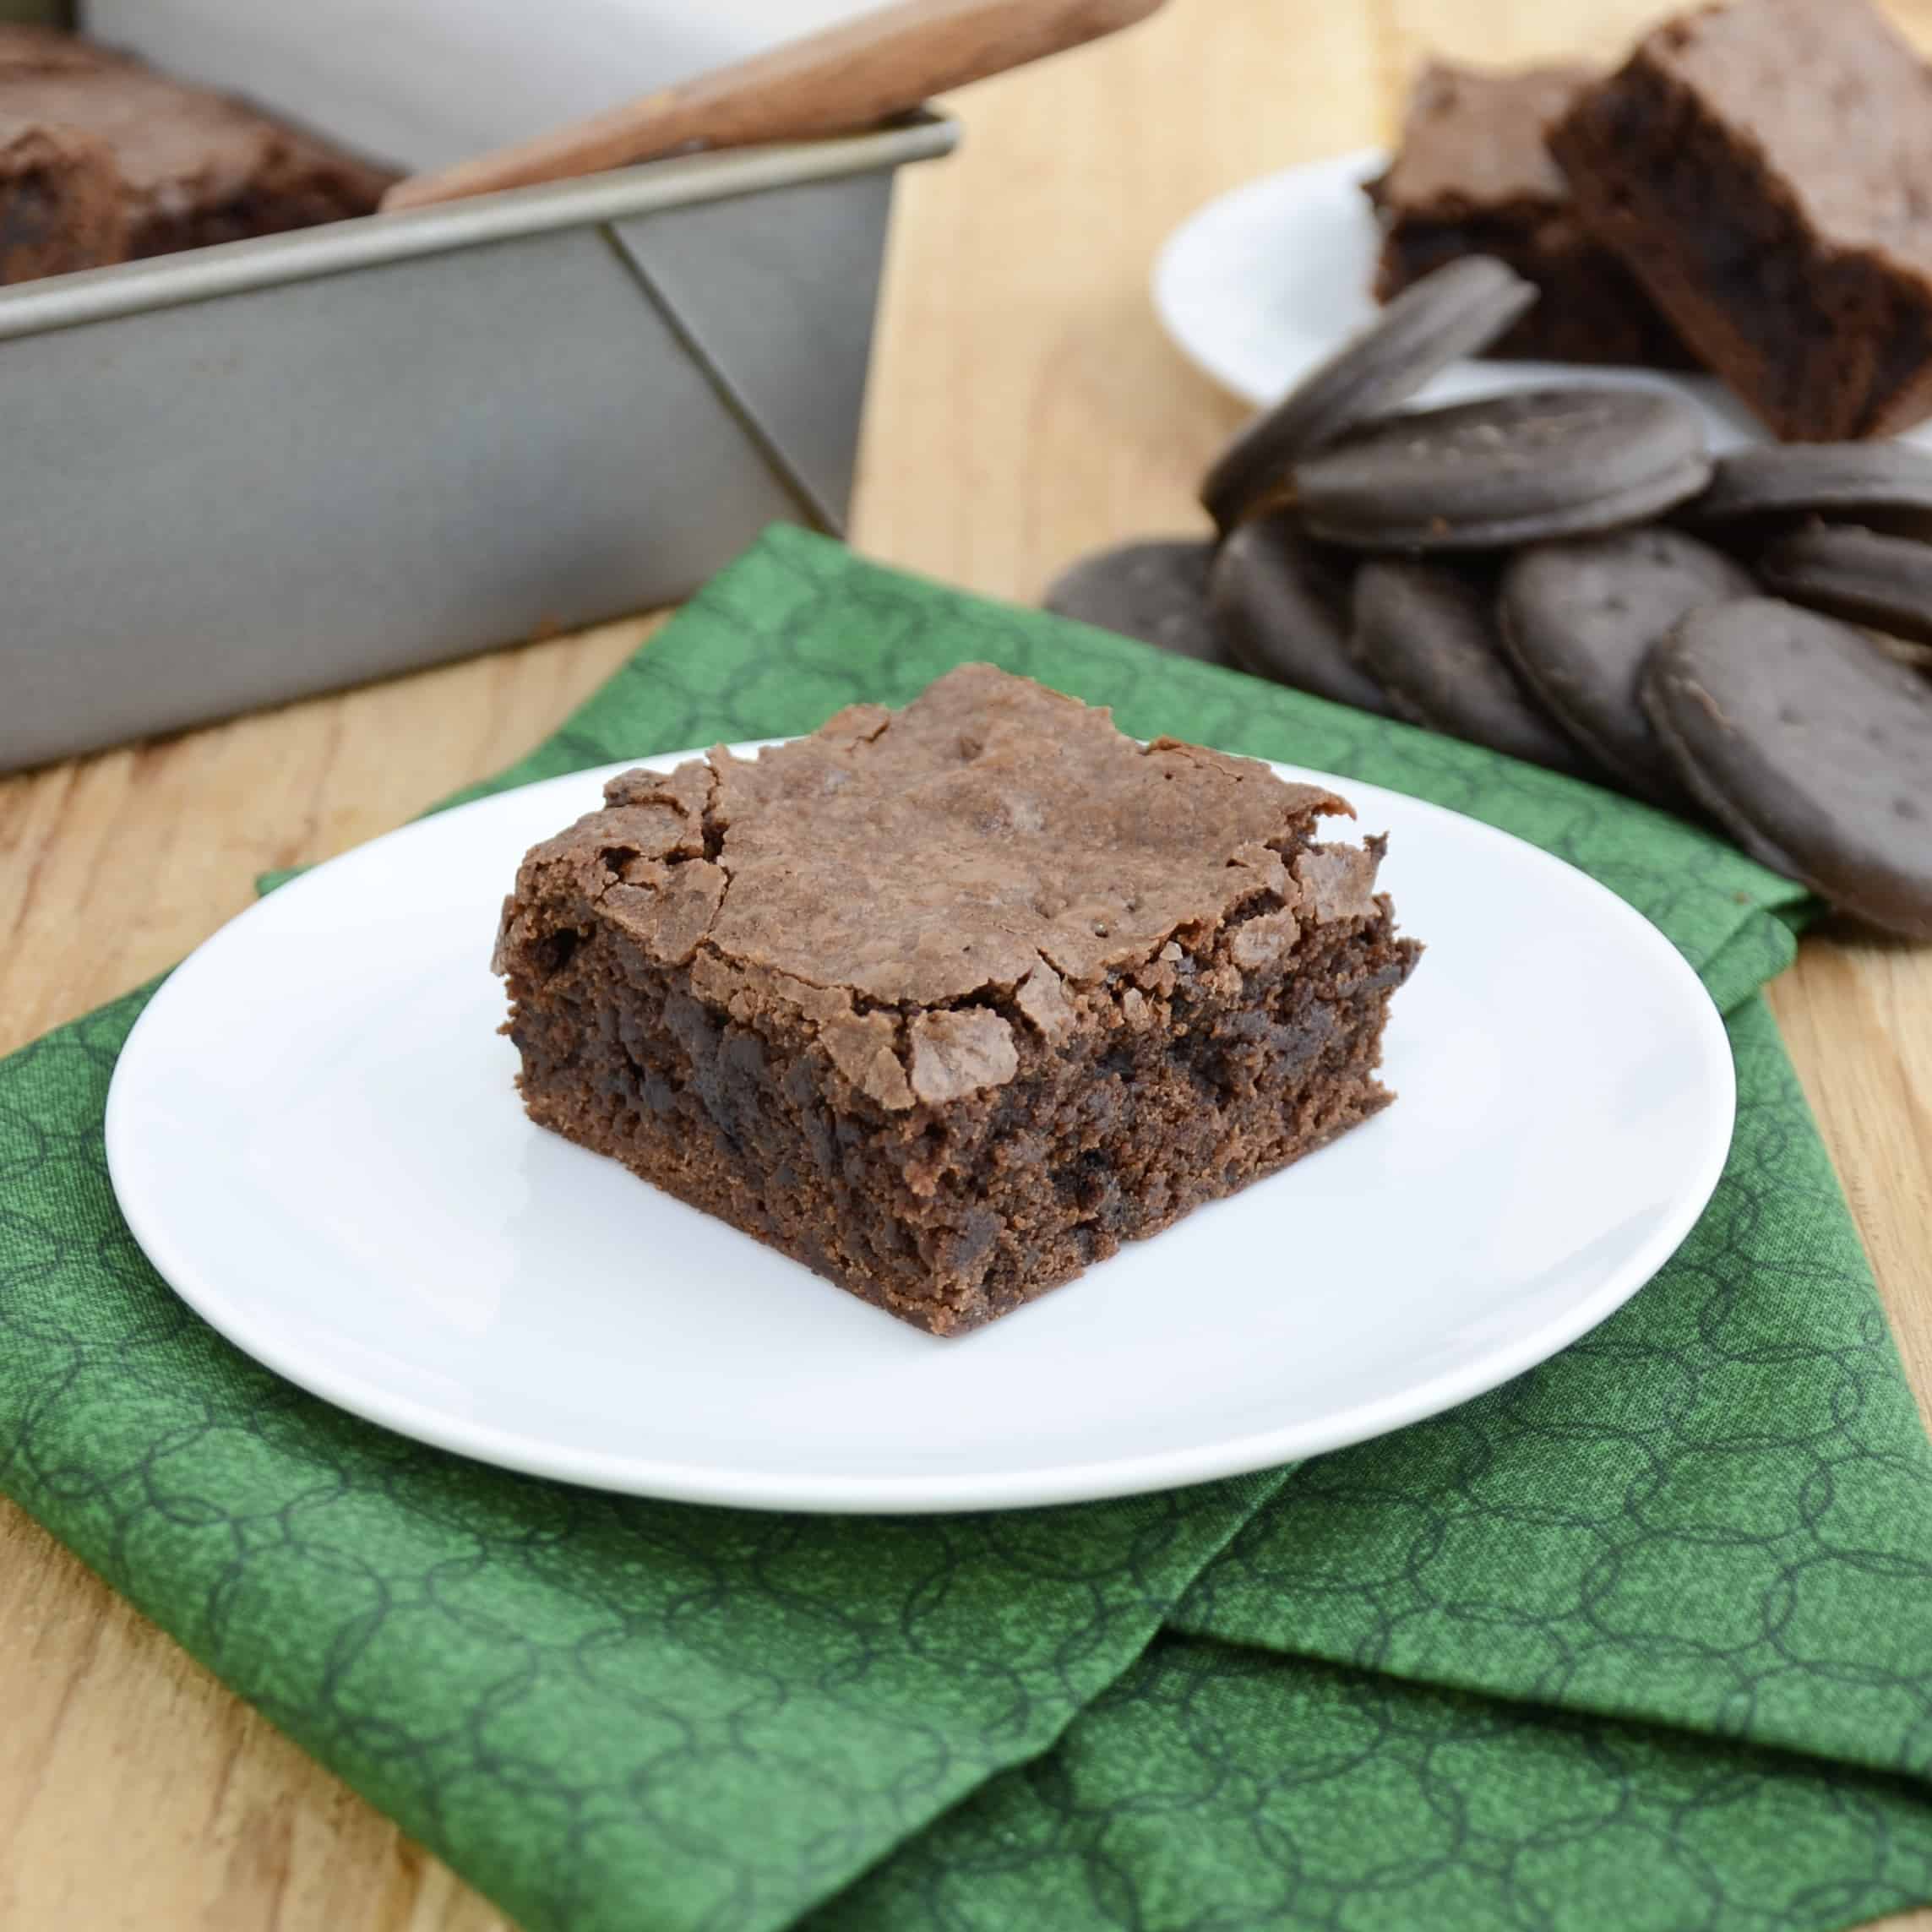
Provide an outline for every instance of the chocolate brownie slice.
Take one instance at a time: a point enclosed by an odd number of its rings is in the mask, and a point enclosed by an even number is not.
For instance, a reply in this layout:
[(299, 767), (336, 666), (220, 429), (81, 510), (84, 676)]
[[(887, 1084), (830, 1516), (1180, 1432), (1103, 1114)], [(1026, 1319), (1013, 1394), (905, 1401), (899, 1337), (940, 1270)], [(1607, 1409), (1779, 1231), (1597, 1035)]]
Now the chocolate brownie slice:
[(1539, 288), (1542, 298), (1486, 354), (1569, 362), (1689, 367), (1694, 361), (1616, 256), (1586, 233), (1571, 204), (1568, 184), (1544, 146), (1544, 130), (1596, 77), (1589, 69), (1569, 64), (1496, 71), (1434, 61), (1419, 73), (1409, 96), (1397, 155), (1388, 171), (1365, 185), (1384, 234), (1374, 292), (1385, 303), (1449, 260), (1475, 253), (1495, 255)]
[[(11, 128), (14, 144), (39, 162), (8, 169), (0, 160), (0, 282), (302, 227), (373, 212), (394, 177), (228, 97), (181, 83), (95, 45), (31, 26), (0, 24), (0, 129)], [(118, 210), (110, 221), (100, 214), (110, 168)]]
[(1932, 76), (1885, 19), (1862, 0), (1736, 0), (1677, 18), (1646, 35), (1621, 70), (1582, 94), (1549, 138), (1590, 230), (1623, 257), (1691, 346), (1782, 438), (1831, 440), (1889, 434), (1932, 412)]
[(931, 1333), (960, 1333), (1010, 1310), (1139, 1237), (1284, 1166), (1379, 1111), (1391, 1097), (1375, 1076), (1387, 1004), (1418, 954), (1373, 886), (1382, 843), (1320, 843), (1318, 819), (1351, 808), (1325, 791), (1282, 782), (1263, 765), (1162, 739), (1144, 747), (1114, 730), (1108, 715), (982, 664), (945, 675), (902, 711), (853, 705), (808, 737), (743, 761), (721, 749), (665, 775), (635, 770), (610, 782), (605, 807), (528, 853), (505, 906), (495, 965), (507, 977), (523, 1097), (530, 1115)]

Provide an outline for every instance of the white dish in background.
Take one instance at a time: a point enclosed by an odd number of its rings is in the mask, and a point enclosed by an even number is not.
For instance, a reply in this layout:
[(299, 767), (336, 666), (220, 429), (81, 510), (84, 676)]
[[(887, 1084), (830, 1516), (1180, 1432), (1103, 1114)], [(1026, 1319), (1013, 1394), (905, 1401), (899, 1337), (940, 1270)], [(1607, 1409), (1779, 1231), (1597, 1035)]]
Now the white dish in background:
[[(1373, 318), (1377, 310), (1370, 290), (1380, 241), (1362, 184), (1387, 165), (1384, 151), (1368, 150), (1299, 166), (1250, 182), (1201, 207), (1168, 237), (1156, 259), (1152, 279), (1153, 302), (1164, 329), (1186, 356), (1209, 377), (1258, 408), (1272, 402)], [(1769, 439), (1766, 432), (1715, 378), (1635, 369), (1526, 362), (1468, 361), (1454, 365), (1418, 393), (1418, 403), (1441, 403), (1556, 384), (1652, 387), (1675, 390), (1699, 406), (1714, 451)], [(1923, 426), (1901, 439), (1932, 448), (1932, 429)]]
[(1282, 768), (1350, 796), (1365, 830), (1392, 833), (1385, 876), (1404, 924), (1430, 948), (1393, 1008), (1385, 1068), (1398, 1103), (1328, 1150), (1125, 1251), (1030, 1307), (960, 1341), (930, 1339), (525, 1119), (514, 1091), (499, 983), (485, 970), (500, 903), (522, 851), (597, 803), (603, 771), (562, 777), (427, 819), (326, 863), (238, 917), (168, 978), (135, 1026), (115, 1071), (106, 1115), (109, 1167), (127, 1221), (162, 1276), (237, 1347), (323, 1398), (424, 1442), (539, 1475), (686, 1501), (808, 1510), (934, 1511), (1071, 1501), (1194, 1483), (1334, 1449), (1451, 1407), (1539, 1363), (1619, 1307), (1676, 1249), (1715, 1188), (1733, 1125), (1733, 1070), (1722, 1026), (1701, 985), (1664, 937), (1607, 890), (1555, 858), (1472, 819), (1369, 786)]

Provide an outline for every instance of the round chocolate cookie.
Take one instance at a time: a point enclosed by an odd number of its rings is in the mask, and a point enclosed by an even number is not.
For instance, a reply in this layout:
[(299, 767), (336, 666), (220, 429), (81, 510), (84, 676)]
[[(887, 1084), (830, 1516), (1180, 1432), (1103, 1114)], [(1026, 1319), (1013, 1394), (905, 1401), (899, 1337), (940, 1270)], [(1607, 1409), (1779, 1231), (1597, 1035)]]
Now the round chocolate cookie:
[(1717, 460), (1708, 490), (1681, 514), (1690, 526), (1741, 537), (1771, 532), (1815, 515), (1827, 520), (1848, 521), (1902, 536), (1932, 537), (1932, 456), (1898, 442), (1766, 444), (1735, 450)]
[(1210, 574), (1210, 608), (1235, 662), (1247, 672), (1363, 710), (1386, 716), (1390, 708), (1383, 693), (1352, 658), (1348, 650), (1350, 583), (1346, 570), (1301, 537), (1292, 514), (1278, 512), (1244, 523), (1222, 544)]
[(1913, 937), (1932, 937), (1932, 688), (1853, 628), (1777, 600), (1756, 597), (1693, 612), (1652, 656), (1642, 685), (1646, 708), (1692, 792), (1752, 855), (1875, 925)]
[(1156, 539), (1128, 543), (1090, 554), (1065, 569), (1048, 586), (1042, 602), (1047, 610), (1146, 642), (1183, 656), (1219, 664), (1232, 662), (1208, 608), (1208, 580), (1214, 546), (1195, 539)]
[(1755, 560), (1757, 570), (1767, 587), (1791, 601), (1883, 630), (1895, 637), (1932, 643), (1932, 542), (1877, 532), (1859, 526), (1813, 524), (1776, 539)]
[(1537, 546), (1518, 552), (1505, 569), (1499, 601), (1502, 639), (1516, 668), (1553, 715), (1603, 766), (1641, 796), (1673, 809), (1687, 799), (1673, 761), (1656, 738), (1639, 695), (1640, 678), (1650, 649), (1690, 611), (1755, 593), (1752, 578), (1722, 553), (1679, 531), (1650, 527)]
[(1525, 392), (1385, 418), (1295, 465), (1293, 485), (1305, 528), (1316, 537), (1364, 548), (1397, 549), (1493, 547), (1613, 528), (1652, 516), (1698, 493), (1710, 473), (1701, 421), (1688, 404), (1660, 390), (1575, 388)]
[(1268, 410), (1245, 425), (1211, 465), (1202, 484), (1201, 501), (1222, 530), (1227, 530), (1267, 501), (1297, 458), (1329, 443), (1352, 426), (1396, 405), (1452, 362), (1478, 353), (1507, 330), (1536, 300), (1537, 289), (1495, 258), (1467, 254), (1426, 275), (1389, 303), (1376, 319)]
[(1352, 652), (1383, 688), (1396, 715), (1499, 752), (1576, 776), (1597, 776), (1584, 755), (1548, 719), (1510, 666), (1499, 638), (1493, 585), (1488, 575), (1443, 564), (1377, 557), (1364, 563), (1355, 576)]

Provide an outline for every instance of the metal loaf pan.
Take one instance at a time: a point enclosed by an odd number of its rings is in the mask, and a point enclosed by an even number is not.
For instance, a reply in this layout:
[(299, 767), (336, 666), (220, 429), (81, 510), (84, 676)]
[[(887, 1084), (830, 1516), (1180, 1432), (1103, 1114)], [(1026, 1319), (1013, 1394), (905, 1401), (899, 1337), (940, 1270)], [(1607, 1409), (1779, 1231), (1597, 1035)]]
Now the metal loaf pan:
[(838, 530), (849, 493), (894, 170), (952, 147), (955, 125), (933, 117), (852, 139), (676, 159), (597, 177), (0, 289), (0, 768), (19, 766), (668, 601), (683, 596), (775, 518)]

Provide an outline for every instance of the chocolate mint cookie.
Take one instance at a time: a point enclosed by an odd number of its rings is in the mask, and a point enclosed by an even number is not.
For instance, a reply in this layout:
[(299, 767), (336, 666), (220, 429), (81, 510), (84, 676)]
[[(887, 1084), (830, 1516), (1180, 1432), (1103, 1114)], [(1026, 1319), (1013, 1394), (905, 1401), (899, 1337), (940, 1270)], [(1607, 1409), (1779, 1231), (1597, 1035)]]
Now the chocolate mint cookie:
[(1050, 584), (1042, 601), (1047, 610), (1141, 640), (1185, 656), (1225, 665), (1231, 661), (1208, 609), (1208, 577), (1214, 547), (1199, 539), (1156, 539), (1124, 544), (1093, 553), (1072, 563)]
[(1443, 564), (1378, 557), (1363, 563), (1354, 580), (1352, 649), (1358, 661), (1382, 687), (1397, 716), (1509, 755), (1576, 776), (1596, 776), (1583, 754), (1551, 722), (1512, 670), (1499, 639), (1493, 585), (1488, 575)]
[(1812, 525), (1777, 539), (1755, 559), (1757, 569), (1767, 587), (1789, 601), (1886, 631), (1897, 637), (1932, 643), (1932, 542), (1882, 534), (1856, 525)]
[(1755, 594), (1751, 577), (1723, 554), (1679, 531), (1652, 527), (1532, 547), (1514, 556), (1504, 572), (1499, 599), (1502, 638), (1517, 669), (1549, 710), (1605, 767), (1641, 796), (1674, 808), (1686, 797), (1672, 759), (1657, 742), (1640, 699), (1642, 667), (1652, 646), (1690, 611)]
[(1381, 690), (1353, 661), (1348, 649), (1350, 583), (1346, 569), (1301, 537), (1291, 514), (1275, 513), (1244, 524), (1226, 539), (1215, 560), (1210, 577), (1211, 611), (1236, 663), (1249, 672), (1370, 713), (1386, 714), (1389, 707)]
[(1860, 525), (1909, 536), (1932, 537), (1932, 457), (1902, 444), (1763, 444), (1734, 451), (1717, 460), (1708, 491), (1682, 514), (1686, 523), (1730, 536), (1788, 528), (1811, 516)]
[(1537, 390), (1387, 417), (1295, 465), (1293, 485), (1305, 527), (1317, 537), (1363, 547), (1385, 549), (1492, 547), (1613, 528), (1655, 515), (1701, 490), (1710, 473), (1701, 421), (1688, 404), (1662, 391), (1582, 388)]
[(1895, 661), (1853, 628), (1776, 600), (1756, 598), (1692, 613), (1652, 656), (1644, 682), (1644, 700), (1692, 792), (1755, 856), (1877, 926), (1914, 937), (1932, 937), (1932, 692), (1916, 673)]
[(1348, 428), (1400, 403), (1452, 362), (1478, 352), (1505, 331), (1536, 299), (1536, 290), (1498, 259), (1468, 254), (1418, 281), (1387, 305), (1377, 319), (1236, 436), (1211, 467), (1202, 486), (1201, 502), (1224, 531), (1266, 503), (1285, 482), (1288, 466), (1298, 457), (1332, 441)]

